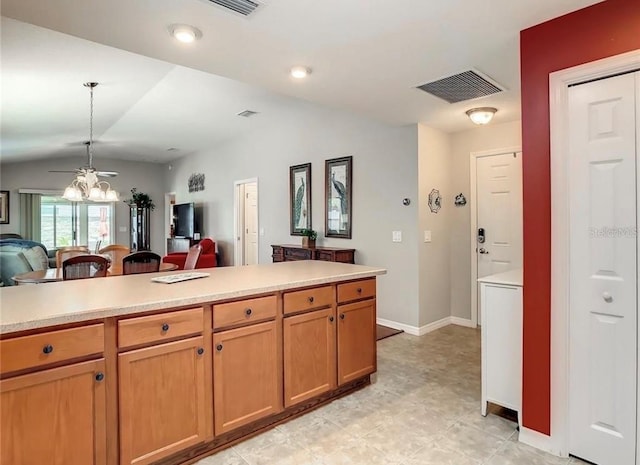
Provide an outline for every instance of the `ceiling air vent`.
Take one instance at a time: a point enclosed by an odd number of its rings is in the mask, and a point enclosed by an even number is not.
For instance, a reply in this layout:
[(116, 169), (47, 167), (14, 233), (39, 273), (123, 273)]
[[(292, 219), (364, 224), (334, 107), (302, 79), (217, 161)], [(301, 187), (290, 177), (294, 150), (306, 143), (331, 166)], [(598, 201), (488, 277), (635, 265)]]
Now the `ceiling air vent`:
[(260, 4), (254, 2), (250, 0), (208, 0), (211, 2), (233, 11), (242, 15), (247, 16), (253, 12)]
[(478, 71), (470, 70), (454, 75), (450, 76), (418, 86), (417, 88), (442, 99), (450, 103), (454, 103), (486, 96), (504, 91), (504, 88), (486, 76), (482, 76)]
[(241, 112), (236, 115), (239, 116), (248, 118), (254, 115), (258, 114), (258, 112), (249, 110), (245, 110)]

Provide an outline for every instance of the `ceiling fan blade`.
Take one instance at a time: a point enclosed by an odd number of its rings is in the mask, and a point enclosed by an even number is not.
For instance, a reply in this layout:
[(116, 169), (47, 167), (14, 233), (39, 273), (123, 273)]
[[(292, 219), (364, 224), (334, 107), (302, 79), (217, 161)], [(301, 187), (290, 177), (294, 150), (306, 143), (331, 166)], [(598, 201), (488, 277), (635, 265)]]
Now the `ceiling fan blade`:
[(50, 170), (47, 172), (54, 173), (76, 173), (79, 171), (77, 170)]
[(116, 177), (119, 173), (116, 171), (96, 171), (96, 175), (102, 177)]

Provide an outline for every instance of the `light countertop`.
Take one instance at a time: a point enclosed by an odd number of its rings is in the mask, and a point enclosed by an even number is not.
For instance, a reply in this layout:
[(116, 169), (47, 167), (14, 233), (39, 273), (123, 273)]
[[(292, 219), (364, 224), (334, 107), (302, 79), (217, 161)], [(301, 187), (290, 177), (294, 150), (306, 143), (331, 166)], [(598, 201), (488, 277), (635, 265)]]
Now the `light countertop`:
[(171, 284), (150, 282), (151, 277), (180, 273), (170, 272), (108, 277), (0, 288), (0, 334), (4, 334), (31, 329), (131, 314), (168, 308), (201, 304), (296, 288), (364, 278), (385, 274), (387, 270), (373, 267), (321, 261), (295, 261), (237, 267), (225, 267), (195, 270), (211, 274), (207, 277)]
[(515, 269), (505, 272), (491, 275), (480, 278), (477, 281), (481, 283), (499, 284), (512, 286), (516, 286), (523, 287), (523, 269)]

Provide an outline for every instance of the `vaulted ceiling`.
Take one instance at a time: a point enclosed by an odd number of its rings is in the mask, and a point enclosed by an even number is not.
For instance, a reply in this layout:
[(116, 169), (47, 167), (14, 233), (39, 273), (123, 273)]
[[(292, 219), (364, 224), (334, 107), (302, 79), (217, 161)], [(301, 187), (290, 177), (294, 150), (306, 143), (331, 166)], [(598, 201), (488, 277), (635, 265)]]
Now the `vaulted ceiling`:
[[(81, 153), (88, 133), (88, 92), (81, 83), (94, 79), (102, 84), (96, 89), (96, 135), (114, 157), (162, 162), (244, 133), (247, 123), (234, 115), (245, 109), (258, 110), (267, 118), (270, 111), (291, 102), (291, 97), (307, 100), (399, 126), (419, 122), (450, 132), (472, 127), (463, 111), (474, 106), (497, 106), (496, 122), (519, 119), (519, 31), (543, 21), (598, 2), (591, 0), (488, 0), (392, 0), (259, 0), (260, 7), (248, 17), (234, 14), (206, 0), (55, 0), (2, 0), (2, 161)], [(450, 104), (416, 89), (417, 85), (468, 69), (477, 69), (508, 89), (504, 92), (472, 101)], [(178, 43), (166, 31), (171, 23), (189, 23), (204, 32), (201, 40), (189, 45)], [(301, 64), (314, 70), (306, 80), (296, 82), (288, 74), (290, 67)]]

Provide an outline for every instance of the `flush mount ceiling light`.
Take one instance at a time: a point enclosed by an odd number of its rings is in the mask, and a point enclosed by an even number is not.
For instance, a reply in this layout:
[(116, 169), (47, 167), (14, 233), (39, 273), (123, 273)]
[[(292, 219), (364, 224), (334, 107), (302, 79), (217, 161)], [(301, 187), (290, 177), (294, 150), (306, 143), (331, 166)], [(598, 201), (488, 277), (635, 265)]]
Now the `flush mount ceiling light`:
[(184, 24), (171, 24), (168, 29), (170, 34), (177, 40), (184, 43), (191, 43), (198, 39), (202, 38), (202, 32), (198, 29), (192, 26)]
[(306, 77), (310, 74), (312, 70), (310, 68), (303, 66), (296, 66), (290, 69), (291, 76), (297, 79), (302, 79)]
[(492, 107), (482, 107), (478, 108), (474, 108), (465, 112), (469, 117), (473, 123), (480, 125), (485, 125), (489, 123), (492, 119), (494, 115), (497, 111), (497, 109)]

